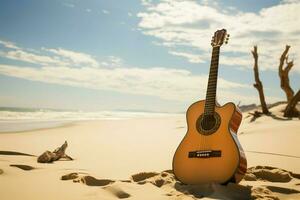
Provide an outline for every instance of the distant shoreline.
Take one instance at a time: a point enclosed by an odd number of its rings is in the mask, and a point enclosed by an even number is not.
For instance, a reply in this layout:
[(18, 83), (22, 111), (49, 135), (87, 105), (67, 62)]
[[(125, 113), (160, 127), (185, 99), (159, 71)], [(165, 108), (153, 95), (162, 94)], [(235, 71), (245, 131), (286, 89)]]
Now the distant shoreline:
[(51, 129), (66, 127), (74, 126), (75, 124), (84, 122), (101, 121), (106, 121), (125, 120), (144, 119), (153, 119), (162, 118), (177, 117), (178, 115), (169, 115), (164, 116), (145, 116), (140, 118), (134, 117), (136, 118), (111, 118), (93, 119), (71, 120), (1, 120), (0, 118), (0, 134), (10, 134), (28, 132)]
[(71, 126), (76, 122), (74, 121), (12, 121), (0, 121), (0, 134), (9, 134), (27, 132), (40, 130), (57, 128), (62, 127), (67, 127)]

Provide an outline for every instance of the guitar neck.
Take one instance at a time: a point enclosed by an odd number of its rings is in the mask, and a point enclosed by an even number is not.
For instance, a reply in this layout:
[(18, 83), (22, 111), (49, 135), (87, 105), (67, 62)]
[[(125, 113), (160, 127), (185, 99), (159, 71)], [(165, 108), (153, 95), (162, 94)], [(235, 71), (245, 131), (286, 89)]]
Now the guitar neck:
[(215, 110), (216, 96), (217, 83), (218, 75), (219, 55), (220, 53), (220, 46), (216, 46), (218, 47), (213, 47), (211, 61), (209, 76), (208, 82), (206, 95), (206, 99), (204, 111), (204, 114), (208, 115), (212, 115), (213, 114)]

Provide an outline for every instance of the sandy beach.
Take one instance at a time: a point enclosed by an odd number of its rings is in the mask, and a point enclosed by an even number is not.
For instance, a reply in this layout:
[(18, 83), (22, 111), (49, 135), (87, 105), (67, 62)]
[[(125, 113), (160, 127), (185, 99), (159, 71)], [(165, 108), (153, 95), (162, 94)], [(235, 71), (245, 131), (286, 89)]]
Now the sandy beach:
[[(300, 134), (299, 130), (300, 124), (298, 119), (291, 120), (282, 118), (273, 118), (279, 115), (284, 105), (280, 105), (271, 109), (274, 116), (264, 116), (251, 123), (247, 113), (242, 114), (244, 118), (239, 133), (239, 138), (247, 156), (248, 162), (248, 171), (244, 179), (239, 185), (235, 184), (221, 185), (213, 184), (193, 186), (183, 185), (175, 179), (171, 171), (172, 157), (177, 146), (186, 132), (186, 123), (184, 115), (165, 117), (113, 120), (99, 120), (79, 122), (59, 127), (21, 132), (0, 134), (0, 199), (7, 200), (70, 199), (118, 199), (122, 198), (135, 199), (270, 199), (300, 199), (300, 156), (299, 152)], [(48, 150), (52, 151), (64, 143), (64, 140), (68, 142), (67, 154), (74, 158), (74, 161), (60, 160), (50, 164), (37, 163), (37, 156)], [(9, 152), (19, 152), (34, 155), (7, 155)]]

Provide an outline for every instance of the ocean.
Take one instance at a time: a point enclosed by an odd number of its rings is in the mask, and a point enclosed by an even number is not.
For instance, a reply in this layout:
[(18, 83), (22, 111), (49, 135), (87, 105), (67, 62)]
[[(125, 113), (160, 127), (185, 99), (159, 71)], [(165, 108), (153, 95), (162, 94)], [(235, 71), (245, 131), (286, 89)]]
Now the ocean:
[(78, 121), (101, 120), (115, 120), (128, 119), (141, 118), (164, 117), (169, 116), (182, 115), (183, 114), (171, 113), (161, 113), (138, 111), (97, 111), (91, 112), (76, 110), (61, 110), (53, 109), (31, 108), (4, 107), (0, 107), (0, 133), (7, 132), (15, 132), (33, 130), (38, 129), (55, 127), (64, 125), (73, 122)]

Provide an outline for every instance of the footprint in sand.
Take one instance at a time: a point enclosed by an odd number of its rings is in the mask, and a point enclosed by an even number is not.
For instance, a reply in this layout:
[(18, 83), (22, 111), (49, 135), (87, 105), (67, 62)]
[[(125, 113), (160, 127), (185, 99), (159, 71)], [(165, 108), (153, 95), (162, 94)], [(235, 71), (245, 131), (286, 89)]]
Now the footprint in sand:
[(112, 194), (117, 197), (121, 199), (125, 198), (129, 198), (131, 195), (121, 189), (120, 187), (116, 186), (108, 186), (104, 188), (102, 189), (104, 189)]
[[(89, 186), (105, 186), (109, 184), (114, 183), (115, 181), (108, 179), (98, 179), (92, 176), (88, 175), (85, 174), (87, 173), (68, 173), (70, 174), (63, 175), (61, 178), (61, 180), (73, 180), (73, 182), (80, 182)], [(81, 175), (84, 174), (86, 175)]]
[(98, 179), (91, 176), (85, 176), (81, 178), (81, 182), (89, 186), (104, 186), (115, 182), (115, 181), (107, 179)]
[(158, 187), (162, 187), (164, 185), (172, 183), (175, 179), (173, 174), (171, 170), (167, 170), (160, 173), (152, 172), (144, 172), (132, 175), (131, 177), (133, 181), (141, 185), (146, 183), (150, 183)]
[(245, 174), (244, 180), (249, 181), (255, 181), (260, 180), (264, 181), (277, 182), (288, 182), (292, 180), (292, 178), (300, 178), (300, 175), (298, 174), (293, 173), (286, 170), (281, 169), (273, 167), (267, 166), (254, 166), (256, 167), (252, 167), (248, 168), (246, 175)]
[(32, 170), (37, 168), (28, 165), (16, 164), (12, 164), (9, 166), (14, 167), (16, 167), (23, 170), (27, 171)]
[(142, 173), (135, 174), (131, 176), (132, 180), (135, 182), (139, 182), (144, 180), (155, 176), (159, 174), (160, 173), (152, 172), (140, 172)]
[(295, 194), (300, 193), (300, 191), (296, 190), (297, 189), (288, 188), (273, 186), (267, 186), (265, 187), (273, 192), (285, 194)]
[(4, 173), (4, 172), (1, 168), (0, 171), (0, 175)]
[[(92, 176), (88, 175), (81, 175), (85, 173), (81, 173), (73, 172), (75, 173), (70, 173), (62, 176), (61, 179), (62, 180), (73, 180), (73, 182), (80, 182), (89, 186), (105, 186), (107, 187), (103, 187), (103, 189), (109, 192), (113, 195), (121, 199), (130, 197), (130, 194), (129, 194), (121, 189), (120, 187), (116, 186), (108, 186), (108, 185), (113, 183), (115, 182), (114, 180), (106, 179), (98, 179)], [(125, 182), (129, 183), (132, 181), (128, 180), (124, 180), (120, 182)]]
[(79, 174), (77, 173), (68, 173), (70, 174), (63, 175), (61, 178), (61, 180), (72, 180), (78, 178)]
[(262, 199), (275, 200), (279, 200), (279, 198), (272, 193), (273, 192), (268, 189), (263, 187), (256, 187), (251, 190), (251, 198), (254, 199)]

